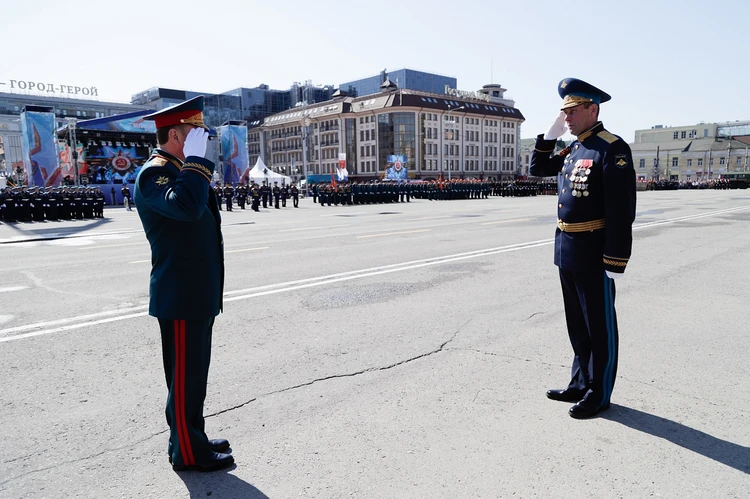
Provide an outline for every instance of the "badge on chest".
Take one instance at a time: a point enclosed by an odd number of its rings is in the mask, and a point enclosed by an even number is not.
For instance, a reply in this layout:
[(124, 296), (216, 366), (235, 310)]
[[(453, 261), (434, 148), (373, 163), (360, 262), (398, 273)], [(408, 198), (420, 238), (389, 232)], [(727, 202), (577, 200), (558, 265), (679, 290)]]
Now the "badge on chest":
[(575, 197), (585, 197), (589, 196), (588, 183), (589, 178), (593, 164), (593, 159), (580, 159), (575, 162), (574, 167), (571, 172), (570, 182), (571, 194)]

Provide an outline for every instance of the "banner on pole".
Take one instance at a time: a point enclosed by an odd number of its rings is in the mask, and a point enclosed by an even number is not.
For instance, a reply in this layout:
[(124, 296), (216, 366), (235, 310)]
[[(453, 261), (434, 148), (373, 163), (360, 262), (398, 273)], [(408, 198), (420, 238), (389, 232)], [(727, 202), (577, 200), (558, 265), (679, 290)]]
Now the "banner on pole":
[(29, 186), (37, 186), (42, 187), (59, 185), (61, 181), (55, 125), (55, 116), (50, 108), (26, 106), (21, 114), (22, 142), (22, 159)]
[(249, 164), (249, 158), (247, 146), (247, 126), (243, 125), (225, 125), (218, 128), (221, 139), (221, 146), (223, 173), (223, 181), (227, 184), (236, 184), (242, 182), (249, 173), (250, 169)]

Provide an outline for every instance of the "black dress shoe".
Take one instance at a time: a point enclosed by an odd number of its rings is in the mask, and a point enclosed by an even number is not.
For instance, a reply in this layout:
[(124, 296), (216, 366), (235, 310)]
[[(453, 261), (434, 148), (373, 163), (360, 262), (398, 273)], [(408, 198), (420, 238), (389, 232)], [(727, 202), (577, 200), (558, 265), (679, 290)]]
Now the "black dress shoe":
[(209, 441), (209, 445), (212, 451), (219, 453), (221, 453), (229, 449), (230, 445), (229, 441), (225, 439), (214, 439)]
[(193, 464), (194, 465), (183, 465), (173, 464), (172, 467), (174, 471), (194, 471), (207, 472), (219, 470), (230, 466), (234, 463), (234, 459), (232, 455), (212, 452), (212, 459), (206, 462)]
[(554, 389), (546, 391), (546, 396), (550, 399), (558, 401), (567, 402), (577, 402), (583, 399), (586, 392), (576, 390), (566, 389)]
[(608, 410), (610, 406), (609, 402), (602, 406), (583, 400), (582, 400), (569, 409), (569, 415), (576, 419), (584, 419), (591, 418), (603, 411)]

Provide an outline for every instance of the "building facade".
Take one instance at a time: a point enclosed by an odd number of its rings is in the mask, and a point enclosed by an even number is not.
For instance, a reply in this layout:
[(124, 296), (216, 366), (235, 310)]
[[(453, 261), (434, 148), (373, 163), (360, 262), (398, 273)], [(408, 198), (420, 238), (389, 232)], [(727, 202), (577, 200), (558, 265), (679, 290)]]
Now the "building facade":
[(650, 129), (636, 130), (634, 143), (630, 144), (637, 178), (642, 181), (651, 180), (696, 181), (720, 178), (722, 174), (730, 172), (750, 172), (750, 147), (746, 138), (750, 137), (750, 121), (730, 123), (700, 123), (695, 125), (671, 127), (655, 126)]
[(378, 93), (354, 98), (343, 93), (327, 102), (295, 109), (266, 118), (263, 124), (249, 130), (250, 164), (260, 156), (269, 168), (297, 179), (312, 175), (330, 175), (341, 161), (345, 162), (349, 176), (355, 180), (381, 179), (394, 160), (404, 164), (410, 179), (432, 179), (454, 177), (495, 179), (508, 178), (517, 175), (520, 125), (525, 119), (516, 107), (492, 103), (487, 98), (451, 97), (441, 94), (399, 89), (388, 80)]
[(444, 94), (446, 86), (454, 90), (458, 84), (456, 78), (404, 68), (389, 72), (385, 70), (376, 75), (340, 84), (339, 89), (351, 97), (370, 95), (378, 93), (383, 82), (389, 80), (399, 88), (437, 94)]
[(156, 87), (140, 92), (132, 96), (131, 103), (156, 109), (163, 109), (199, 95), (205, 96), (204, 107), (204, 120), (210, 127), (217, 127), (230, 120), (252, 122), (261, 120), (267, 116), (288, 110), (297, 106), (329, 100), (333, 93), (333, 86), (314, 86), (308, 81), (303, 84), (295, 83), (287, 90), (274, 90), (263, 84), (255, 88), (240, 87), (220, 94), (171, 89)]

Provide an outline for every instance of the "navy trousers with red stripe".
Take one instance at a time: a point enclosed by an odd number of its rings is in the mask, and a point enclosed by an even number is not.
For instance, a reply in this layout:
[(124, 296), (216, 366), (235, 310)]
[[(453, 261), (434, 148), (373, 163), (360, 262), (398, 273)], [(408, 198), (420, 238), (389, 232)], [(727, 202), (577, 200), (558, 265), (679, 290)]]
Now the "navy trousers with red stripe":
[(188, 320), (158, 319), (161, 331), (163, 360), (166, 380), (169, 391), (166, 409), (166, 418), (170, 428), (169, 453), (173, 464), (182, 465), (190, 465), (208, 462), (212, 456), (205, 430), (205, 424), (203, 413), (211, 351), (212, 328), (215, 318), (202, 320)]
[(601, 407), (609, 403), (615, 380), (618, 361), (618, 330), (614, 304), (615, 298), (615, 289), (614, 280), (608, 277), (604, 270), (595, 272), (573, 272), (560, 269), (560, 274), (568, 334), (574, 352), (569, 389), (586, 392), (584, 399)]

